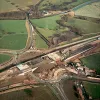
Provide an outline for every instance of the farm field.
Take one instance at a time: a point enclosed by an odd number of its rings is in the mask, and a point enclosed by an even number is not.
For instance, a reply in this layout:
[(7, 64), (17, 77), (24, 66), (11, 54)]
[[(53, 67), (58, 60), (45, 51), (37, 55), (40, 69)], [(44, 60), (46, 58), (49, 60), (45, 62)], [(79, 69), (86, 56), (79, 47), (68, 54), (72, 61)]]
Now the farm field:
[(71, 2), (73, 0), (45, 0), (40, 4), (39, 8), (40, 6), (40, 9), (46, 9), (47, 7), (50, 8), (49, 4), (55, 5), (59, 5), (64, 3), (65, 2)]
[(51, 36), (56, 33), (54, 32), (56, 31), (47, 29), (42, 28), (38, 28), (37, 26), (37, 29), (41, 34), (47, 38), (50, 36)]
[(23, 20), (0, 20), (0, 49), (11, 49), (16, 50), (23, 49), (25, 47), (27, 38), (27, 32), (25, 26), (25, 21)]
[(78, 19), (74, 18), (70, 19), (66, 22), (67, 27), (68, 26), (72, 26), (79, 29), (80, 30), (85, 34), (93, 33), (100, 32), (100, 24), (99, 24), (85, 20)]
[(100, 84), (98, 84), (87, 82), (83, 82), (85, 89), (88, 94), (93, 97), (93, 100), (96, 99), (98, 99), (99, 100), (100, 96)]
[(18, 35), (14, 34), (16, 35), (9, 35), (5, 36), (1, 39), (0, 40), (0, 48), (3, 49), (11, 49), (16, 50), (23, 49), (24, 48), (26, 44), (27, 36), (26, 34), (16, 34)]
[(63, 79), (65, 80), (62, 80), (63, 89), (65, 93), (67, 96), (68, 100), (77, 100), (79, 99), (75, 96), (75, 92), (73, 88), (74, 84), (75, 83), (71, 80)]
[(48, 87), (44, 87), (42, 86), (40, 87), (29, 89), (18, 91), (5, 94), (1, 95), (0, 94), (0, 99), (3, 100), (58, 100), (58, 99)]
[(66, 2), (71, 2), (73, 0), (46, 0), (42, 2), (41, 5), (48, 4), (49, 3), (58, 5), (59, 4)]
[(11, 57), (8, 55), (0, 54), (0, 64), (9, 60), (10, 60)]
[(75, 10), (75, 15), (78, 15), (91, 17), (96, 18), (100, 18), (100, 1), (96, 2), (95, 2), (82, 7), (83, 8), (78, 8), (80, 9)]
[[(76, 6), (85, 2), (90, 1), (88, 0), (44, 0), (40, 5), (40, 7), (39, 5), (40, 10), (45, 10), (45, 9), (49, 10), (47, 9), (53, 10), (57, 9), (56, 10), (66, 9), (70, 9)], [(67, 6), (66, 7), (66, 5), (67, 5)]]
[(65, 33), (69, 31), (71, 29), (66, 26), (68, 26), (78, 29), (78, 31), (79, 31), (83, 34), (81, 35), (85, 35), (93, 33), (95, 36), (96, 34), (96, 33), (100, 32), (100, 24), (92, 21), (84, 20), (76, 18), (69, 18), (67, 22), (64, 22), (62, 21), (64, 25), (65, 23), (66, 27), (63, 26), (59, 24), (57, 24), (57, 20), (61, 20), (61, 15), (54, 15), (56, 16), (51, 16), (43, 18), (37, 19), (33, 19), (31, 20), (34, 26), (36, 26), (37, 30), (48, 39), (48, 37), (53, 36), (54, 38), (54, 34), (57, 34), (62, 35), (60, 34)]
[(40, 28), (45, 28), (49, 29), (56, 30), (57, 26), (58, 28), (58, 23), (57, 25), (56, 20), (59, 20), (60, 19), (60, 15), (55, 15), (57, 16), (52, 16), (44, 18), (39, 19), (35, 19), (31, 20), (34, 25)]
[(0, 0), (0, 13), (5, 12), (17, 11), (18, 9), (16, 8), (28, 9), (28, 6), (37, 4), (40, 0)]
[(51, 36), (53, 36), (53, 35), (58, 33), (58, 34), (69, 30), (66, 26), (66, 28), (59, 29), (59, 28), (56, 30), (54, 30), (42, 28), (37, 27), (37, 30), (43, 35), (47, 38)]
[[(37, 30), (48, 39), (48, 37), (52, 36), (53, 38), (54, 36), (54, 34), (60, 33), (60, 35), (63, 33), (69, 32), (67, 31), (70, 30), (70, 28), (67, 28), (69, 29), (64, 31), (64, 29), (65, 27), (60, 24), (59, 25), (57, 21), (60, 20), (61, 20), (61, 15), (53, 15), (55, 16), (51, 16), (38, 19), (31, 19), (32, 22), (35, 27), (36, 25)], [(67, 26), (73, 27), (75, 30), (75, 28), (84, 35), (84, 36), (88, 34), (92, 35), (91, 33), (95, 34), (96, 33), (100, 32), (100, 24), (92, 21), (84, 20), (76, 18), (72, 18), (70, 19), (65, 23), (63, 23)], [(76, 3), (76, 1), (72, 3), (71, 2), (73, 1), (69, 0), (65, 1), (67, 0), (43, 0), (40, 4), (40, 9), (45, 9), (45, 8), (47, 9), (51, 7), (51, 5), (59, 5), (63, 4), (61, 5), (67, 4), (67, 7), (73, 7), (83, 3), (86, 2), (83, 7), (85, 7), (86, 4), (87, 6), (87, 2), (91, 1), (90, 2), (92, 1), (88, 0), (78, 0)], [(42, 42), (40, 43), (41, 46), (37, 45), (40, 47), (43, 45), (44, 42)], [(36, 44), (37, 44), (39, 40), (37, 39), (36, 40)], [(37, 36), (37, 38), (41, 38), (38, 36)], [(57, 9), (59, 9), (58, 7)], [(61, 28), (62, 26), (62, 30)], [(43, 47), (45, 47), (44, 45)], [(79, 8), (80, 10), (80, 7)], [(42, 43), (42, 45), (41, 44)]]
[(98, 54), (94, 54), (81, 59), (81, 60), (83, 63), (85, 65), (91, 69), (94, 69), (98, 72), (96, 73), (100, 75), (100, 53), (96, 53)]
[(36, 46), (38, 49), (47, 48), (48, 48), (48, 46), (42, 38), (37, 34), (36, 35)]

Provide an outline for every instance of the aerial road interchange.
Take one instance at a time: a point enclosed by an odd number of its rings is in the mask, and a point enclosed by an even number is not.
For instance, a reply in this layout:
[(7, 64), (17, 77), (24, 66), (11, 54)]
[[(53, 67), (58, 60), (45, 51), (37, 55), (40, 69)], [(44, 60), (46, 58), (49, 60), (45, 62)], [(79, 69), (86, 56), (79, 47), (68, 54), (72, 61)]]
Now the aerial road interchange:
[[(26, 16), (26, 20), (25, 25), (27, 30), (28, 36), (25, 48), (21, 50), (10, 50), (2, 49), (0, 50), (0, 54), (4, 54), (5, 53), (9, 55), (12, 55), (12, 58), (8, 61), (4, 63), (0, 64), (0, 94), (2, 94), (14, 91), (21, 90), (28, 88), (28, 89), (34, 87), (35, 87), (41, 84), (46, 85), (51, 89), (56, 96), (57, 96), (58, 100), (69, 100), (67, 96), (64, 92), (63, 87), (61, 83), (63, 79), (74, 80), (76, 81), (76, 86), (78, 83), (80, 87), (83, 88), (83, 83), (82, 85), (81, 81), (85, 81), (95, 83), (100, 83), (100, 78), (96, 77), (99, 76), (95, 71), (88, 68), (87, 67), (87, 66), (81, 64), (80, 59), (87, 56), (98, 53), (100, 52), (100, 35), (95, 36), (91, 37), (81, 40), (77, 41), (67, 44), (59, 46), (53, 46), (53, 44), (48, 41), (43, 35), (38, 32), (38, 34), (46, 43), (49, 47), (48, 49), (37, 49), (35, 45), (36, 45), (36, 40), (35, 35), (36, 37), (36, 32), (38, 31), (34, 25), (29, 18), (29, 11), (27, 14), (25, 11)], [(88, 100), (88, 98), (83, 95), (86, 100)], [(65, 14), (66, 14), (70, 11), (64, 13)], [(78, 63), (76, 60), (76, 59), (79, 61)], [(59, 13), (59, 14), (63, 14), (63, 13)], [(73, 65), (76, 64), (78, 65)]]

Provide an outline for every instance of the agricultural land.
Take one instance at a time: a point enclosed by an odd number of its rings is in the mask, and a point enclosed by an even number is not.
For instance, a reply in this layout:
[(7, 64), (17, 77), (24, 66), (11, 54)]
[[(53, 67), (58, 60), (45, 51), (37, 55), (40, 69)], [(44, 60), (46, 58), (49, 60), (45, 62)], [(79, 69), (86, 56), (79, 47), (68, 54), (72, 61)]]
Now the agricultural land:
[(83, 82), (84, 84), (84, 88), (85, 86), (86, 91), (89, 95), (93, 97), (93, 99), (99, 99), (100, 97), (100, 84), (98, 84), (87, 82)]
[(0, 54), (0, 64), (9, 60), (10, 60), (11, 57), (8, 55)]
[(84, 6), (83, 7), (78, 9), (75, 11), (75, 15), (87, 16), (88, 17), (100, 18), (100, 2), (98, 1), (99, 2), (92, 3), (88, 5)]
[[(42, 0), (44, 1), (40, 4), (39, 9), (42, 10), (67, 10), (72, 8), (87, 1), (89, 0), (80, 0), (82, 1), (78, 0)], [(66, 5), (67, 5), (67, 6), (66, 7)]]
[(95, 69), (99, 75), (100, 73), (100, 53), (96, 53), (98, 54), (94, 54), (81, 59), (84, 65), (85, 65), (91, 69)]
[(5, 94), (5, 97), (4, 95), (0, 95), (0, 98), (3, 100), (7, 98), (7, 100), (14, 100), (12, 99), (18, 100), (19, 99), (20, 100), (24, 100), (22, 99), (26, 100), (30, 98), (33, 100), (46, 100), (44, 99), (48, 98), (48, 100), (58, 100), (55, 95), (53, 95), (51, 90), (47, 87), (40, 86), (42, 87), (36, 87), (31, 89), (27, 89), (19, 91), (8, 93), (10, 94)]
[(1, 0), (0, 3), (0, 13), (9, 12), (18, 11), (19, 9), (18, 8), (25, 10), (30, 8), (28, 7), (31, 5), (35, 5), (41, 0), (33, 0), (35, 1), (31, 0), (13, 0), (15, 1), (11, 0)]
[(25, 48), (27, 37), (27, 32), (25, 26), (25, 21), (23, 20), (0, 20), (0, 48), (3, 49), (10, 49), (17, 50)]
[[(79, 6), (79, 9), (75, 10), (75, 14), (74, 17), (70, 17), (73, 15), (69, 15), (69, 16), (65, 13), (64, 15), (62, 14), (55, 15), (51, 16), (43, 17), (45, 18), (33, 19), (31, 20), (33, 24), (36, 28), (44, 37), (50, 41), (50, 43), (56, 44), (54, 45), (61, 43), (62, 45), (61, 41), (62, 42), (68, 43), (70, 40), (70, 42), (78, 39), (85, 38), (97, 35), (98, 34), (100, 34), (100, 26), (99, 21), (98, 14), (95, 14), (95, 16), (84, 16), (80, 14), (79, 16), (76, 12), (80, 9), (81, 9)], [(86, 5), (85, 3), (83, 7), (82, 5), (82, 9), (85, 9), (86, 6), (95, 5), (95, 3), (99, 3), (99, 1), (95, 2), (94, 4), (94, 2)], [(87, 10), (86, 10), (88, 14), (91, 11)], [(95, 10), (93, 6), (91, 6), (91, 7)], [(66, 37), (66, 39), (63, 38)], [(96, 16), (98, 17), (95, 17)], [(68, 42), (65, 42), (66, 41)]]

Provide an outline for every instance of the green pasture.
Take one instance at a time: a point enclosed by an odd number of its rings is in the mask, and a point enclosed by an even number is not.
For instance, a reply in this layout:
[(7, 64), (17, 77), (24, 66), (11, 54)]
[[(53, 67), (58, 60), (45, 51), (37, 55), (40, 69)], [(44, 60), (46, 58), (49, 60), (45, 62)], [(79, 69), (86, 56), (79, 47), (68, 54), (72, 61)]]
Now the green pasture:
[(23, 49), (25, 46), (27, 38), (27, 33), (25, 25), (25, 21), (23, 20), (0, 20), (0, 48), (3, 49), (11, 49), (16, 50)]
[(39, 49), (48, 48), (48, 46), (44, 40), (37, 34), (35, 35), (36, 39), (36, 47)]
[(60, 15), (55, 15), (57, 16), (52, 16), (39, 19), (35, 19), (31, 20), (34, 25), (40, 28), (43, 28), (55, 30), (57, 29), (58, 25), (56, 22), (56, 20), (59, 20), (60, 19)]
[(57, 30), (53, 30), (42, 28), (37, 27), (37, 29), (41, 34), (47, 38), (50, 36), (53, 36), (55, 34), (64, 32), (70, 30), (66, 27), (67, 28), (59, 28), (61, 29), (58, 28)]
[(0, 48), (3, 49), (11, 49), (16, 50), (23, 49), (24, 48), (26, 44), (27, 36), (26, 34), (17, 34), (13, 35), (8, 35), (4, 36), (1, 40), (0, 38)]
[(85, 66), (86, 65), (88, 68), (92, 69), (95, 69), (97, 72), (97, 74), (100, 74), (100, 53), (96, 53), (98, 54), (94, 54), (81, 59), (81, 60)]
[(0, 54), (0, 64), (9, 60), (10, 60), (11, 57), (8, 55)]
[(87, 82), (83, 82), (84, 84), (85, 89), (87, 93), (91, 96), (92, 96), (93, 100), (96, 99), (98, 99), (99, 100), (100, 96), (100, 84), (93, 83)]
[[(38, 31), (47, 38), (50, 36), (52, 36), (52, 35), (57, 33), (61, 33), (65, 31), (66, 31), (70, 30), (66, 27), (59, 26), (56, 22), (56, 20), (60, 20), (61, 18), (61, 16), (59, 15), (54, 15), (56, 16), (52, 16), (39, 19), (33, 19), (31, 20), (33, 24), (34, 25), (35, 25)], [(68, 26), (72, 26), (78, 29), (84, 34), (94, 33), (95, 35), (96, 32), (100, 32), (100, 27), (99, 29), (100, 25), (96, 23), (90, 21), (84, 20), (73, 18), (69, 19), (65, 24)], [(60, 28), (61, 27), (63, 28)]]
[(68, 26), (72, 26), (79, 29), (80, 30), (85, 34), (92, 33), (100, 32), (100, 24), (99, 24), (85, 20), (78, 19), (72, 18), (74, 19), (69, 19), (67, 23), (66, 21), (66, 25)]
[(22, 33), (25, 34), (26, 34), (25, 20), (0, 20), (0, 31), (4, 30), (5, 31), (4, 34), (6, 34), (8, 32), (14, 32), (18, 34), (21, 34), (19, 33), (23, 34)]
[(37, 29), (41, 34), (47, 38), (50, 36), (53, 36), (51, 35), (55, 34), (55, 32), (56, 31), (47, 29), (41, 28), (37, 28)]
[(75, 11), (75, 15), (78, 15), (91, 17), (96, 18), (100, 18), (100, 0), (99, 2), (95, 2), (88, 5), (84, 6), (83, 7), (78, 9)]

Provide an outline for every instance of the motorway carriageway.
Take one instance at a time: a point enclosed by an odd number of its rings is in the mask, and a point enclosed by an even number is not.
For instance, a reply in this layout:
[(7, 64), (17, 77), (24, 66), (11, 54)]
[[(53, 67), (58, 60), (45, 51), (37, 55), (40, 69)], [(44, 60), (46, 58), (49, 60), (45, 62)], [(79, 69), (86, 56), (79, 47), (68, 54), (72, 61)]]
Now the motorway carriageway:
[(33, 60), (40, 57), (44, 56), (50, 53), (51, 53), (64, 49), (68, 48), (72, 46), (73, 46), (86, 42), (93, 40), (94, 41), (98, 40), (99, 37), (100, 39), (100, 35), (86, 39), (82, 40), (72, 43), (61, 46), (54, 48), (51, 49), (46, 51), (43, 53), (34, 57), (35, 58), (29, 58), (26, 60), (21, 61), (23, 62), (17, 62), (16, 64), (12, 63), (13, 64), (3, 67), (5, 68), (0, 68), (0, 72), (4, 71), (14, 66), (15, 66), (20, 63), (24, 63), (28, 61)]

